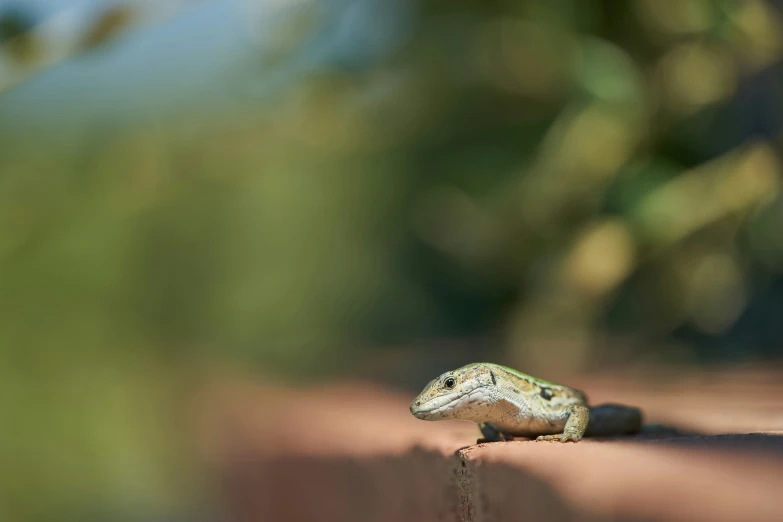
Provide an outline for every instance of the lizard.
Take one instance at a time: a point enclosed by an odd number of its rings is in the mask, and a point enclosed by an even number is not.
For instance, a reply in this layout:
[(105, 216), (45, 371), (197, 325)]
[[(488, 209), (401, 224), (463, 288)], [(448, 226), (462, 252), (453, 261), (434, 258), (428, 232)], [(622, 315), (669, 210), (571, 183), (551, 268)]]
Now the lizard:
[(540, 441), (578, 442), (585, 436), (604, 436), (640, 433), (642, 426), (642, 412), (638, 408), (616, 404), (589, 406), (586, 394), (576, 389), (536, 378), (513, 369), (493, 363), (472, 363), (455, 370), (449, 371), (430, 381), (424, 389), (411, 403), (410, 412), (419, 419), (431, 421), (456, 419), (476, 422), (484, 438), (477, 442), (495, 442), (511, 440), (515, 437), (535, 438)]

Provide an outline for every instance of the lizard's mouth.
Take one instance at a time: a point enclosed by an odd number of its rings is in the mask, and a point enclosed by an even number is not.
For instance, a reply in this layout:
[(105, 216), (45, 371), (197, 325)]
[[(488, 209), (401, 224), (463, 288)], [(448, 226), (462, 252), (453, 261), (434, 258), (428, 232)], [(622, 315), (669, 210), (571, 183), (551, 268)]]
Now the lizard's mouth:
[(416, 418), (424, 420), (436, 420), (450, 417), (449, 413), (453, 413), (463, 406), (469, 403), (475, 402), (483, 398), (483, 385), (467, 392), (462, 391), (457, 393), (453, 393), (433, 398), (423, 403), (419, 398), (415, 399), (410, 406), (410, 411)]

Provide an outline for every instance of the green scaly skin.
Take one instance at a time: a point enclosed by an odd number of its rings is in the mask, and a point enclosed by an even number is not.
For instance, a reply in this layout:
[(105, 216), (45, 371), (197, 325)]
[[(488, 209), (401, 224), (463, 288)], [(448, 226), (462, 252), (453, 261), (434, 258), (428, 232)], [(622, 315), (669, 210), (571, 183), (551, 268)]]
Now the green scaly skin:
[(547, 441), (577, 442), (584, 436), (605, 436), (637, 433), (641, 430), (642, 418), (640, 409), (613, 404), (589, 407), (585, 393), (575, 389), (536, 378), (506, 367), (490, 363), (474, 363), (446, 373), (431, 381), (411, 403), (410, 412), (421, 420), (443, 420), (456, 419), (476, 422), (485, 438), (481, 441), (505, 441), (517, 436)]

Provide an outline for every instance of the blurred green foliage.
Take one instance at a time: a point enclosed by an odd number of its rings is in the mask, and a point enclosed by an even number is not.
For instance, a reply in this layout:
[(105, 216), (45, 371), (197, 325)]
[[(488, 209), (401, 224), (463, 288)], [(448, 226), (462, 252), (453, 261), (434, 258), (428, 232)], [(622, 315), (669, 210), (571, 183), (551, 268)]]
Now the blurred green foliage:
[[(318, 374), (359, 367), (379, 350), (447, 337), (490, 338), (497, 357), (533, 372), (585, 370), (621, 361), (673, 361), (779, 355), (783, 293), (783, 205), (779, 156), (781, 15), (770, 2), (692, 0), (451, 2), (423, 3), (402, 47), (374, 64), (357, 67), (327, 65), (286, 88), (271, 104), (242, 100), (217, 112), (206, 100), (196, 113), (125, 126), (109, 124), (64, 132), (26, 132), (20, 122), (0, 121), (0, 387), (6, 428), (0, 436), (0, 496), (0, 519), (53, 519), (53, 514), (178, 509), (185, 490), (195, 487), (186, 434), (195, 382), (235, 361), (249, 361), (269, 374)], [(5, 51), (17, 60), (36, 45), (12, 18), (0, 21)], [(107, 18), (83, 40), (100, 45), (128, 20), (125, 15)], [(271, 68), (286, 63), (285, 49), (278, 51)]]

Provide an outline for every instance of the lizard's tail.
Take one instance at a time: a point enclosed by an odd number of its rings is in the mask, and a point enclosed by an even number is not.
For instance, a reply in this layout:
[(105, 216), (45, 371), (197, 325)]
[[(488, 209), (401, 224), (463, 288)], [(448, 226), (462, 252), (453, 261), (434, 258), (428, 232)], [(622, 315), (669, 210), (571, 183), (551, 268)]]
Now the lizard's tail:
[(587, 436), (605, 436), (631, 434), (639, 433), (642, 427), (643, 419), (642, 413), (640, 409), (633, 407), (616, 404), (604, 404), (596, 406), (590, 407), (590, 415), (586, 433)]

